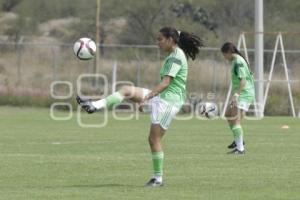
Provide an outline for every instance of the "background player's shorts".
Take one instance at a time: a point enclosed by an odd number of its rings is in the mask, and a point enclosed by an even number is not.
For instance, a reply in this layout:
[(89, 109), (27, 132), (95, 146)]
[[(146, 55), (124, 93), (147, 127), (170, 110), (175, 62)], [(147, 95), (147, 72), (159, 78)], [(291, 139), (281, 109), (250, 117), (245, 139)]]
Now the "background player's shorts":
[(251, 104), (250, 102), (249, 104), (249, 102), (242, 99), (238, 99), (237, 106), (238, 108), (247, 112), (248, 111)]
[(250, 106), (254, 101), (255, 97), (254, 96), (254, 91), (245, 91), (241, 93), (237, 100), (237, 107), (240, 109), (245, 111), (246, 112), (248, 111)]
[[(170, 125), (172, 120), (175, 116), (180, 110), (180, 108), (181, 107), (170, 104), (164, 100), (159, 97), (160, 96), (155, 96), (147, 102), (146, 101), (146, 105), (143, 107), (143, 111), (151, 113), (151, 123), (154, 124), (160, 124), (161, 127), (166, 130), (169, 126)], [(143, 89), (144, 95), (144, 97), (151, 92), (151, 91), (147, 89)]]
[(238, 108), (247, 112), (248, 111), (251, 104), (252, 104), (250, 99), (253, 99), (251, 98), (243, 98), (239, 97), (237, 102), (237, 106)]

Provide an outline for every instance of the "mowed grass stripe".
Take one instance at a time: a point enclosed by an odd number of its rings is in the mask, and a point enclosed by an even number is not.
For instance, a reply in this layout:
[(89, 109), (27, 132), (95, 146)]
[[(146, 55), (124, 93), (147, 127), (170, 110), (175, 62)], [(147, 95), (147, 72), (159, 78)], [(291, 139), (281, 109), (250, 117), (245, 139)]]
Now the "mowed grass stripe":
[[(285, 199), (290, 200), (298, 198), (300, 183), (300, 151), (299, 147), (300, 141), (300, 120), (287, 117), (274, 117), (256, 121), (244, 121), (243, 126), (245, 134), (247, 154), (243, 156), (226, 155), (226, 147), (232, 140), (232, 135), (224, 120), (201, 120), (195, 119), (184, 121), (173, 121), (163, 140), (163, 146), (165, 154), (165, 186), (161, 188), (144, 188), (143, 185), (152, 174), (151, 156), (147, 140), (150, 120), (148, 115), (140, 115), (138, 120), (134, 119), (127, 121), (116, 121), (109, 116), (108, 126), (99, 129), (95, 128), (91, 129), (82, 128), (77, 125), (76, 116), (70, 121), (55, 121), (51, 119), (48, 109), (0, 107), (0, 157), (1, 161), (0, 180), (0, 199), (73, 199), (162, 199), (208, 199), (213, 200), (246, 199)], [(83, 113), (84, 122), (98, 123), (103, 116), (101, 112), (90, 116)], [(288, 125), (290, 129), (281, 129), (281, 125)]]

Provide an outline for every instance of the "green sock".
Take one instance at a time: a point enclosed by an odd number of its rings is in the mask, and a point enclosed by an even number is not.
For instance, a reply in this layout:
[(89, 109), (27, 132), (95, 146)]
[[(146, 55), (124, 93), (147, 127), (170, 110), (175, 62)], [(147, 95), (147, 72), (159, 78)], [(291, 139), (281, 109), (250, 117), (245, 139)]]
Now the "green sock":
[(105, 98), (107, 107), (110, 108), (111, 108), (115, 105), (119, 104), (120, 103), (124, 100), (124, 96), (119, 92), (116, 92), (110, 95)]
[(157, 176), (162, 176), (163, 174), (163, 163), (164, 155), (163, 151), (159, 151), (161, 152), (152, 152), (152, 159), (153, 163), (154, 175)]
[(243, 130), (241, 126), (242, 125), (236, 125), (232, 127), (232, 131), (234, 136), (234, 138), (236, 145), (236, 149), (238, 149), (240, 151), (244, 151), (245, 147), (244, 149), (243, 138)]
[(234, 139), (236, 139), (240, 137), (243, 133), (242, 127), (239, 125), (233, 125), (231, 129), (233, 133)]

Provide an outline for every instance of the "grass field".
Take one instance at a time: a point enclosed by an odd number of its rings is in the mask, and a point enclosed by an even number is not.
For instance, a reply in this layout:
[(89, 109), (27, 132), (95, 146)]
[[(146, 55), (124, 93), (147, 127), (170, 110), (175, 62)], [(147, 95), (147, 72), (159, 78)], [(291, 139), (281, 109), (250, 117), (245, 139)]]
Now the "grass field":
[[(70, 121), (55, 121), (50, 118), (49, 110), (44, 109), (0, 107), (0, 199), (9, 200), (23, 200), (68, 199), (72, 200), (83, 199), (117, 200), (121, 199), (136, 200), (146, 199), (180, 200), (184, 199), (223, 200), (299, 200), (300, 176), (300, 119), (281, 117), (266, 118), (259, 121), (244, 121), (244, 129), (246, 133), (247, 154), (243, 156), (226, 155), (226, 146), (233, 140), (224, 120), (203, 120), (174, 121), (163, 142), (165, 155), (165, 186), (160, 188), (148, 188), (142, 187), (152, 173), (152, 165), (147, 140), (149, 121), (149, 117), (143, 114), (139, 120), (123, 121), (116, 121), (109, 117), (108, 126), (101, 128), (81, 128), (77, 124), (75, 115)], [(99, 121), (102, 115), (98, 113), (93, 115), (82, 114), (86, 123)], [(283, 124), (289, 125), (290, 129), (280, 129)]]

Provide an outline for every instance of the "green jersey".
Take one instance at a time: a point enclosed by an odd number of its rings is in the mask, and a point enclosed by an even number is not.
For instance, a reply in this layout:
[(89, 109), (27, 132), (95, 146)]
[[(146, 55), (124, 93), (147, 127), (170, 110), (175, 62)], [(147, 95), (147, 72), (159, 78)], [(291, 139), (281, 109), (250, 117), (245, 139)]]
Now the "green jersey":
[(172, 77), (172, 79), (169, 85), (165, 90), (160, 93), (160, 98), (161, 98), (169, 103), (173, 104), (177, 104), (180, 106), (185, 102), (186, 94), (186, 85), (188, 70), (187, 60), (185, 54), (181, 48), (177, 47), (170, 54), (164, 61), (163, 65), (160, 71), (160, 76), (162, 80), (164, 76), (168, 76)]
[(251, 72), (248, 67), (248, 65), (244, 58), (237, 54), (232, 62), (231, 75), (232, 85), (232, 89), (233, 93), (238, 92), (240, 85), (240, 81), (243, 77), (246, 81), (246, 82), (245, 86), (241, 92), (239, 98), (239, 100), (242, 100), (252, 103), (254, 99), (254, 93), (255, 95), (254, 89), (254, 85), (253, 76)]

